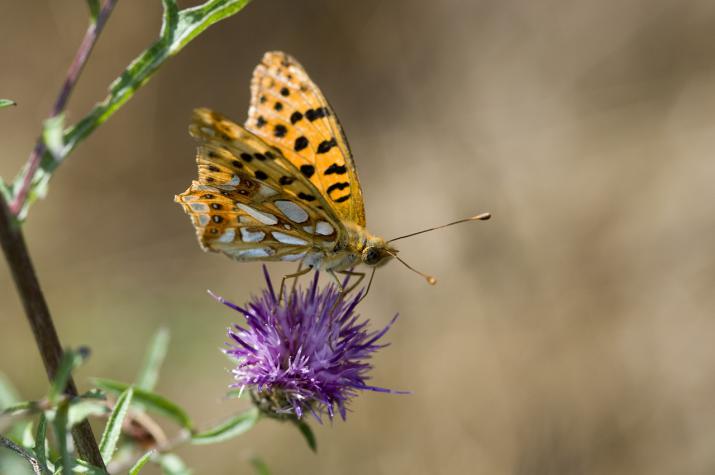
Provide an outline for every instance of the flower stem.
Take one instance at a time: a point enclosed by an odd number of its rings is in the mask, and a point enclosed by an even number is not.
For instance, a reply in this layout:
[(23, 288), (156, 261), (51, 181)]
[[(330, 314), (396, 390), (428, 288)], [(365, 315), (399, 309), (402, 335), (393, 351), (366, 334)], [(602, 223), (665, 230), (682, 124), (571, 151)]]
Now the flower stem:
[[(114, 7), (118, 0), (106, 0), (95, 21), (91, 22), (68, 70), (66, 78), (50, 114), (49, 118), (55, 117), (62, 113), (95, 44)], [(15, 191), (13, 199), (9, 206), (12, 214), (16, 216), (20, 213), (31, 188), (33, 179), (39, 167), (46, 150), (44, 139), (40, 135), (31, 153), (25, 168), (25, 173), (20, 187)]]
[[(63, 351), (62, 347), (33, 266), (24, 238), (21, 227), (10, 211), (4, 197), (0, 193), (0, 242), (24, 307), (26, 315), (32, 329), (38, 349), (50, 381), (55, 377)], [(96, 466), (104, 468), (104, 464), (89, 423), (85, 420), (72, 429), (72, 434), (81, 458)], [(78, 396), (76, 385), (70, 376), (64, 392), (70, 396)]]
[(42, 468), (39, 463), (37, 459), (35, 458), (28, 452), (10, 440), (0, 435), (0, 446), (3, 446), (15, 452), (25, 458), (32, 468), (35, 475), (42, 475)]

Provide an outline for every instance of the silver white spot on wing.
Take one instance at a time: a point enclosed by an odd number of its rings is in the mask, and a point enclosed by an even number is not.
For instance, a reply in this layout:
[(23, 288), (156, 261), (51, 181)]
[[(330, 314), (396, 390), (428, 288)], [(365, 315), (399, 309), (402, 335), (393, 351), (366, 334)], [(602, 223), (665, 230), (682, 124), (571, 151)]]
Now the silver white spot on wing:
[(209, 215), (207, 214), (200, 214), (202, 215), (198, 215), (198, 219), (199, 223), (201, 226), (205, 226), (209, 223), (210, 219)]
[(258, 242), (262, 241), (265, 237), (265, 232), (261, 231), (257, 231), (253, 232), (245, 228), (241, 228), (240, 233), (241, 231), (241, 237), (243, 241), (249, 243)]
[(275, 195), (279, 192), (268, 186), (261, 184), (258, 193), (259, 196), (263, 198), (267, 198)]
[(235, 237), (235, 229), (231, 228), (227, 228), (224, 232), (217, 240), (218, 242), (225, 243), (230, 243), (234, 241)]
[(279, 232), (273, 231), (275, 232), (271, 232), (272, 236), (278, 241), (284, 244), (301, 245), (307, 245), (307, 241), (290, 235)]
[(333, 226), (327, 222), (323, 221), (319, 221), (316, 225), (316, 233), (318, 234), (325, 235), (329, 235), (333, 234), (334, 230)]
[(315, 231), (313, 226), (311, 225), (307, 225), (309, 226), (304, 226), (303, 229), (306, 233), (310, 234), (314, 234)]
[(305, 210), (295, 203), (291, 201), (283, 200), (278, 200), (274, 202), (274, 203), (277, 208), (288, 218), (292, 221), (298, 223), (303, 223), (308, 219), (309, 215)]
[(297, 254), (290, 254), (284, 255), (280, 258), (282, 261), (293, 262), (303, 259), (305, 255), (305, 253), (299, 253)]
[(208, 206), (204, 203), (198, 202), (196, 203), (192, 203), (189, 205), (192, 210), (196, 212), (208, 212), (209, 210)]
[(236, 255), (240, 258), (255, 258), (266, 257), (270, 256), (275, 253), (272, 249), (268, 248), (257, 248), (255, 249), (239, 250)]
[(242, 203), (236, 203), (237, 206), (245, 212), (263, 224), (270, 225), (277, 224), (278, 220), (276, 217), (271, 214), (267, 213), (261, 212), (249, 206)]
[(227, 184), (235, 187), (236, 186), (240, 183), (240, 179), (239, 176), (234, 174), (232, 177), (232, 179)]

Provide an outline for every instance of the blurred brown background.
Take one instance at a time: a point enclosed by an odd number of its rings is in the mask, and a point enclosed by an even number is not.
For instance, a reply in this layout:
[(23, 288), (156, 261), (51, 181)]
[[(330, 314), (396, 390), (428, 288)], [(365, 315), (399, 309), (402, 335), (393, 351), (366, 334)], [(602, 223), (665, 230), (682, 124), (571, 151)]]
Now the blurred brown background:
[[(238, 15), (214, 27), (170, 61), (134, 99), (75, 152), (55, 175), (47, 199), (34, 205), (25, 231), (64, 344), (89, 344), (95, 352), (77, 379), (98, 375), (130, 381), (141, 359), (144, 346), (159, 325), (172, 329), (172, 345), (158, 390), (187, 405), (197, 421), (208, 423), (236, 409), (238, 402), (222, 400), (230, 367), (219, 351), (227, 324), (240, 318), (205, 295), (206, 288), (240, 302), (261, 287), (260, 267), (200, 252), (189, 220), (172, 200), (195, 177), (194, 146), (186, 131), (192, 107), (211, 106), (243, 122), (248, 105), (250, 73), (264, 51), (280, 48), (298, 57), (339, 112), (354, 151), (364, 189), (370, 231), (389, 237), (486, 210), (495, 214), (492, 222), (461, 226), (401, 242), (402, 255), (415, 266), (439, 277), (434, 289), (395, 263), (380, 271), (362, 311), (379, 327), (399, 311), (401, 318), (388, 337), (392, 344), (375, 358), (374, 384), (414, 391), (408, 396), (366, 394), (355, 400), (348, 421), (317, 427), (320, 454), (312, 455), (294, 429), (267, 420), (247, 436), (219, 446), (188, 448), (179, 453), (200, 473), (250, 473), (249, 458), (260, 454), (276, 474), (441, 473), (510, 474), (715, 474), (715, 262), (713, 258), (715, 181), (715, 3), (705, 0), (569, 1), (565, 0), (329, 1), (257, 0)], [(0, 175), (10, 179), (24, 163), (86, 26), (85, 1), (27, 1), (0, 1), (0, 96), (15, 99), (20, 106), (0, 112)], [(121, 0), (69, 106), (71, 120), (80, 118), (126, 64), (159, 34), (160, 1)], [(40, 397), (47, 384), (5, 264), (0, 265), (0, 369), (15, 381), (26, 397)], [(275, 277), (293, 268), (278, 263), (270, 267)]]

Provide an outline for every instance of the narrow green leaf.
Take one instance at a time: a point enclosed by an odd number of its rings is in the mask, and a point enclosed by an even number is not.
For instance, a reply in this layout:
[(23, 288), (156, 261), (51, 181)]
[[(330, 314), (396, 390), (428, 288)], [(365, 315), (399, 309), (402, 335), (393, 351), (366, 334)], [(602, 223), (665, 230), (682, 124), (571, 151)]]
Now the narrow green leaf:
[(76, 399), (71, 401), (68, 417), (68, 421), (69, 427), (73, 427), (77, 424), (91, 416), (102, 416), (108, 413), (109, 409), (104, 401), (100, 401), (93, 399)]
[(0, 99), (0, 108), (3, 108), (16, 105), (16, 102), (11, 100), (5, 99)]
[[(111, 83), (108, 96), (94, 107), (86, 116), (65, 131), (63, 143), (63, 156), (67, 156), (82, 141), (110, 117), (140, 89), (169, 58), (177, 53), (193, 39), (212, 25), (237, 13), (247, 5), (250, 0), (209, 0), (200, 5), (175, 12), (175, 0), (164, 0), (165, 11), (160, 38), (131, 62), (122, 74)], [(32, 203), (46, 194), (47, 185), (54, 171), (62, 162), (54, 159), (52, 154), (47, 152), (42, 158), (39, 168), (31, 179), (31, 191), (17, 219), (24, 220)], [(12, 188), (13, 194), (17, 193), (27, 171), (26, 167), (14, 179)]]
[(85, 461), (78, 459), (74, 460), (75, 466), (73, 470), (73, 473), (93, 475), (107, 475), (107, 472), (93, 465), (92, 465)]
[(257, 457), (251, 458), (251, 463), (255, 471), (256, 475), (271, 475), (268, 467), (266, 463), (261, 459)]
[(185, 464), (177, 455), (173, 454), (166, 454), (160, 457), (160, 465), (162, 469), (162, 473), (166, 475), (190, 475), (191, 472)]
[(163, 11), (162, 24), (160, 32), (160, 37), (163, 42), (168, 45), (171, 44), (177, 26), (179, 15), (179, 10), (175, 0), (162, 0)]
[(317, 441), (315, 436), (311, 428), (307, 423), (302, 420), (292, 419), (293, 422), (305, 439), (308, 445), (313, 452), (317, 452)]
[(136, 382), (137, 388), (149, 391), (153, 390), (157, 382), (162, 364), (165, 358), (168, 348), (170, 338), (168, 329), (164, 327), (158, 330), (153, 337), (147, 350), (144, 362), (139, 372)]
[(135, 475), (139, 474), (142, 468), (149, 462), (151, 458), (157, 451), (151, 450), (143, 455), (132, 467), (129, 471), (129, 475)]
[(5, 415), (9, 415), (18, 413), (23, 412), (34, 412), (39, 410), (39, 405), (37, 401), (24, 401), (12, 405), (7, 407), (0, 412), (0, 414)]
[(78, 351), (66, 350), (63, 355), (58, 369), (48, 395), (48, 399), (52, 404), (56, 404), (64, 391), (72, 371), (85, 359), (88, 354), (88, 350), (81, 349)]
[(122, 425), (127, 414), (133, 397), (133, 388), (129, 387), (120, 395), (112, 412), (109, 418), (106, 426), (101, 438), (99, 446), (103, 460), (107, 465), (111, 460), (113, 455), (122, 430)]
[(35, 455), (40, 466), (41, 467), (42, 475), (45, 475), (49, 472), (47, 466), (47, 452), (46, 448), (47, 438), (47, 418), (43, 412), (39, 417), (37, 429), (35, 435), (35, 445), (34, 449)]
[[(187, 413), (179, 406), (173, 402), (155, 393), (136, 388), (134, 388), (133, 398), (135, 402), (143, 405), (147, 408), (172, 419), (184, 428), (191, 429), (192, 423)], [(109, 379), (96, 378), (93, 380), (95, 385), (108, 392), (115, 394), (119, 394), (127, 389), (129, 385)]]
[(86, 0), (87, 2), (90, 14), (90, 18), (92, 22), (95, 22), (100, 11), (100, 1), (98, 0)]
[(71, 474), (74, 467), (74, 458), (69, 450), (70, 445), (68, 439), (68, 433), (67, 428), (69, 404), (66, 400), (60, 403), (57, 409), (53, 422), (53, 428), (57, 444), (57, 449), (60, 455), (60, 459), (59, 464), (62, 468), (62, 474)]
[(246, 432), (254, 426), (259, 418), (259, 413), (258, 409), (254, 407), (243, 413), (234, 416), (224, 421), (215, 427), (192, 436), (191, 440), (193, 444), (202, 445), (222, 442), (238, 436)]
[(64, 157), (64, 114), (60, 114), (44, 121), (43, 132), (43, 139), (48, 150), (56, 161), (61, 161)]
[(0, 371), (0, 411), (4, 410), (9, 407), (19, 402), (20, 400), (18, 392), (6, 376)]
[(21, 442), (22, 446), (29, 449), (34, 449), (35, 445), (35, 439), (33, 427), (33, 422), (28, 420), (22, 429), (22, 433)]

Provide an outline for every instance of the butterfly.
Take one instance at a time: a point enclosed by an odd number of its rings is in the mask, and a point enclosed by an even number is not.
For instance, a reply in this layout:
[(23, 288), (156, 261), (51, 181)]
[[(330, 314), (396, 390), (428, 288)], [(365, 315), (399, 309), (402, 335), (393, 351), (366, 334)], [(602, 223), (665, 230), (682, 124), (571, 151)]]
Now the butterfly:
[[(204, 250), (220, 252), (238, 261), (296, 261), (308, 266), (291, 276), (297, 276), (313, 268), (328, 271), (342, 289), (335, 272), (359, 275), (358, 284), (365, 274), (350, 271), (360, 263), (376, 268), (395, 258), (434, 284), (434, 278), (413, 269), (397, 256), (398, 251), (390, 242), (430, 230), (421, 231), (387, 241), (367, 231), (362, 192), (352, 153), (337, 116), (320, 90), (297, 61), (283, 52), (267, 52), (254, 71), (251, 84), (251, 101), (246, 124), (241, 126), (215, 111), (204, 108), (194, 110), (189, 132), (197, 141), (198, 180), (194, 180), (189, 188), (174, 198), (192, 219), (201, 246)], [(489, 213), (483, 213), (442, 227), (460, 222), (489, 219)]]

